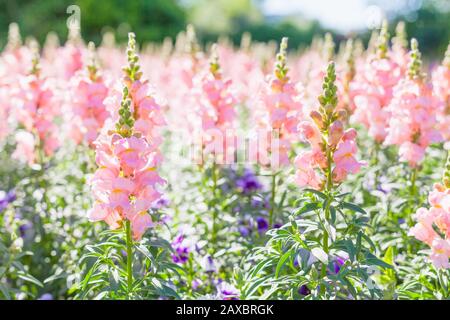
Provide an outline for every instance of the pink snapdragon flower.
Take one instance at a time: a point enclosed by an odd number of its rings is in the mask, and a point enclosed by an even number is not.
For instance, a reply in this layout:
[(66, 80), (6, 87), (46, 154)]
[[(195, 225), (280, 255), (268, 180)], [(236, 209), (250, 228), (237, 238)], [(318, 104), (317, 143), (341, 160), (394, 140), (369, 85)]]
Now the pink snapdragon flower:
[[(51, 156), (60, 145), (58, 132), (58, 128), (54, 121), (59, 114), (58, 102), (54, 94), (53, 85), (49, 79), (40, 76), (40, 72), (38, 62), (38, 56), (34, 60), (32, 72), (28, 75), (20, 77), (17, 90), (13, 93), (12, 103), (17, 121), (30, 133), (35, 136), (35, 152), (40, 153), (41, 148), (47, 156)], [(38, 159), (43, 160), (40, 155), (39, 159), (29, 152), (31, 140), (29, 137), (25, 139), (23, 135), (19, 135), (18, 148), (14, 154), (20, 158), (21, 149), (27, 151), (23, 154), (27, 159), (28, 163), (32, 164)], [(26, 145), (19, 146), (23, 143)]]
[(449, 43), (442, 65), (438, 66), (432, 73), (432, 77), (433, 93), (434, 97), (438, 100), (439, 106), (436, 116), (437, 121), (439, 130), (443, 136), (446, 141), (450, 140), (450, 45)]
[(108, 88), (103, 77), (99, 73), (94, 61), (88, 68), (87, 72), (78, 73), (73, 79), (72, 83), (71, 108), (74, 116), (73, 123), (71, 130), (71, 136), (78, 144), (85, 140), (90, 146), (95, 141), (101, 128), (103, 127), (105, 121), (109, 116), (104, 101), (108, 94)]
[(217, 46), (213, 45), (210, 64), (208, 72), (200, 76), (198, 84), (200, 89), (196, 95), (197, 103), (196, 113), (202, 128), (201, 133), (203, 152), (203, 157), (211, 153), (219, 163), (225, 163), (226, 155), (233, 155), (236, 147), (235, 138), (234, 139), (237, 117), (236, 110), (237, 100), (233, 92), (231, 79), (224, 79), (220, 65), (217, 50)]
[[(289, 164), (289, 157), (288, 157), (292, 142), (297, 141), (297, 128), (298, 124), (303, 117), (303, 107), (300, 101), (302, 96), (298, 89), (288, 76), (288, 69), (286, 63), (287, 38), (283, 38), (280, 47), (280, 51), (277, 56), (277, 60), (274, 70), (274, 74), (269, 77), (268, 81), (261, 91), (260, 100), (256, 106), (253, 113), (253, 117), (257, 130), (265, 130), (267, 133), (267, 145), (270, 155), (278, 157), (277, 162), (281, 165), (285, 165)], [(265, 161), (264, 155), (258, 155), (258, 161), (263, 165), (269, 165)], [(272, 142), (277, 138), (277, 143)]]
[[(134, 239), (139, 241), (147, 229), (153, 226), (154, 222), (149, 212), (162, 195), (156, 187), (165, 183), (156, 170), (161, 159), (158, 148), (161, 138), (156, 135), (154, 117), (153, 112), (158, 111), (152, 99), (146, 96), (145, 84), (139, 81), (141, 74), (135, 49), (134, 34), (129, 34), (128, 55), (129, 66), (124, 69), (126, 74), (121, 106), (113, 112), (114, 121), (106, 122), (104, 127), (94, 144), (96, 148), (96, 162), (99, 167), (90, 181), (95, 199), (94, 207), (89, 211), (89, 218), (93, 221), (104, 221), (113, 229), (122, 227), (124, 221), (129, 221)], [(136, 127), (140, 120), (144, 120), (148, 127)], [(165, 122), (160, 115), (156, 114), (158, 118), (158, 125)], [(129, 85), (134, 91), (134, 96), (130, 96)]]
[(298, 126), (298, 130), (304, 141), (310, 144), (311, 150), (301, 152), (295, 159), (296, 172), (295, 179), (297, 184), (302, 187), (309, 186), (318, 190), (325, 189), (329, 191), (332, 189), (334, 183), (338, 184), (344, 181), (349, 173), (357, 173), (364, 163), (356, 159), (357, 148), (356, 141), (356, 131), (352, 128), (345, 130), (343, 124), (342, 120), (346, 113), (341, 111), (336, 112), (337, 100), (337, 88), (334, 84), (336, 77), (334, 67), (334, 63), (329, 63), (323, 85), (325, 93), (318, 98), (321, 105), (318, 111), (311, 112), (309, 121), (302, 121)]
[(96, 161), (99, 167), (91, 180), (92, 187), (96, 202), (88, 217), (93, 221), (103, 220), (113, 229), (119, 228), (123, 220), (128, 219), (131, 223), (134, 239), (139, 240), (147, 229), (153, 225), (153, 221), (148, 213), (154, 202), (161, 198), (161, 193), (156, 190), (156, 185), (166, 182), (158, 175), (155, 166), (155, 154), (145, 137), (139, 136), (123, 137), (116, 133), (110, 135), (100, 136), (95, 143), (97, 152)]
[(444, 184), (437, 183), (434, 185), (433, 190), (428, 197), (428, 201), (430, 205), (430, 209), (422, 208), (418, 209), (414, 217), (418, 222), (408, 233), (417, 239), (427, 244), (431, 249), (430, 259), (437, 268), (450, 268), (450, 184), (450, 153), (449, 153), (444, 174)]
[(437, 129), (437, 122), (435, 114), (437, 109), (437, 102), (432, 95), (432, 88), (428, 85), (420, 74), (419, 53), (417, 49), (417, 43), (413, 38), (412, 42), (411, 61), (409, 75), (401, 80), (398, 85), (394, 87), (394, 96), (388, 108), (391, 117), (389, 120), (388, 134), (385, 141), (386, 145), (395, 145), (399, 146), (399, 150), (400, 160), (408, 162), (410, 166), (415, 167), (422, 161), (425, 155), (425, 150), (430, 144), (442, 141), (442, 137), (440, 133)]
[(386, 137), (388, 124), (390, 117), (390, 112), (387, 108), (393, 97), (393, 88), (399, 81), (402, 75), (402, 71), (400, 67), (388, 54), (387, 40), (388, 42), (387, 25), (382, 30), (379, 41), (378, 51), (376, 56), (369, 56), (367, 61), (364, 65), (363, 70), (359, 71), (356, 75), (350, 86), (351, 93), (355, 107), (354, 113), (351, 118), (351, 122), (363, 124), (368, 130), (369, 135), (378, 143), (382, 143)]

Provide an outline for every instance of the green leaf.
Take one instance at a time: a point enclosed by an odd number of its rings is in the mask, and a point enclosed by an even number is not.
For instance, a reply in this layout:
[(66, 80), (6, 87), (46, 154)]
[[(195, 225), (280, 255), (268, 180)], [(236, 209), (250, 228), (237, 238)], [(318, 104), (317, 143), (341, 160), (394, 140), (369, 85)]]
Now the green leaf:
[(4, 275), (7, 269), (6, 267), (2, 266), (0, 268), (0, 278)]
[(319, 191), (314, 189), (306, 188), (307, 189), (303, 189), (305, 190), (303, 191), (310, 192), (319, 196), (320, 198), (325, 199), (328, 197), (323, 193)]
[(291, 251), (287, 251), (280, 259), (276, 267), (275, 276), (275, 278), (278, 278), (279, 273), (281, 269), (285, 263), (287, 259), (291, 256), (292, 252)]
[(370, 253), (367, 253), (365, 262), (370, 265), (375, 265), (379, 266), (383, 268), (394, 269), (392, 265), (389, 264), (384, 261), (377, 258), (377, 257)]
[(347, 286), (348, 289), (354, 298), (358, 297), (357, 296), (357, 293), (355, 288), (349, 280), (345, 277), (340, 277), (339, 279), (343, 284)]
[(334, 225), (336, 221), (336, 209), (332, 206), (331, 205), (329, 209), (330, 211), (331, 223)]
[(260, 284), (266, 283), (266, 281), (272, 277), (272, 275), (268, 275), (264, 277), (257, 280), (252, 283), (248, 289), (244, 291), (244, 299), (249, 299), (254, 292), (262, 285)]
[(342, 202), (341, 205), (341, 207), (348, 209), (352, 211), (361, 213), (367, 215), (367, 212), (365, 210), (358, 206), (354, 204), (347, 202)]
[(17, 271), (17, 276), (22, 279), (28, 282), (30, 282), (40, 287), (43, 287), (43, 284), (37, 279), (31, 275), (23, 272), (24, 271), (19, 271), (18, 273)]
[(6, 300), (10, 300), (11, 298), (11, 297), (9, 293), (8, 289), (5, 285), (1, 284), (0, 285), (0, 291), (3, 295)]
[(302, 214), (318, 209), (320, 207), (319, 204), (314, 202), (315, 203), (308, 203), (306, 204), (301, 208), (295, 211), (294, 212), (295, 215), (299, 215)]
[(268, 260), (263, 260), (257, 264), (254, 270), (252, 271), (251, 276), (252, 278), (256, 276), (260, 270), (264, 269), (266, 267), (270, 264), (270, 265), (273, 264), (274, 260), (275, 259), (266, 259)]

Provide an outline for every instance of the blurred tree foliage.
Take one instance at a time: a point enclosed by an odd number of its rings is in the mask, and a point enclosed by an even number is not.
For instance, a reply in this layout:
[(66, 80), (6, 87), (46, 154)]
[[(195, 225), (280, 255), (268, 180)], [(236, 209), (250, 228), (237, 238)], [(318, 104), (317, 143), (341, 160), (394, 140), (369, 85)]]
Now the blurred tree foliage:
[(406, 22), (406, 31), (409, 37), (414, 37), (419, 41), (420, 49), (424, 54), (430, 56), (443, 57), (450, 39), (450, 0), (430, 0), (428, 1), (424, 1), (422, 7), (417, 11), (399, 15), (395, 18), (395, 22), (402, 20)]
[[(49, 31), (56, 31), (63, 43), (67, 37), (66, 21), (69, 16), (65, 11), (70, 4), (77, 4), (81, 10), (81, 25), (83, 38), (99, 43), (103, 32), (109, 29), (115, 30), (118, 41), (124, 41), (128, 32), (132, 30), (137, 34), (140, 41), (160, 41), (167, 36), (174, 37), (177, 33), (185, 28), (188, 21), (193, 23), (201, 40), (205, 42), (215, 41), (219, 35), (227, 35), (238, 45), (243, 31), (249, 31), (253, 39), (259, 41), (279, 40), (284, 36), (288, 36), (290, 49), (309, 44), (314, 35), (323, 34), (325, 31), (318, 21), (308, 20), (301, 16), (294, 15), (287, 17), (264, 17), (259, 6), (263, 0), (118, 0), (62, 0), (54, 1), (32, 0), (0, 0), (0, 46), (4, 46), (9, 23), (18, 21), (23, 35), (33, 35), (42, 43)], [(450, 0), (420, 0), (424, 3), (418, 10), (391, 12), (392, 29), (398, 20), (405, 20), (407, 24), (407, 34), (417, 38), (425, 54), (442, 56), (450, 37)], [(380, 0), (360, 0), (375, 3)], [(368, 34), (361, 34), (367, 40)], [(337, 40), (343, 37), (335, 34)]]
[(81, 11), (81, 30), (83, 38), (99, 42), (104, 31), (109, 28), (117, 30), (116, 34), (119, 41), (126, 39), (127, 33), (131, 30), (138, 34), (139, 38), (146, 41), (160, 41), (166, 36), (175, 36), (181, 30), (185, 28), (186, 22), (186, 12), (177, 0), (109, 0), (105, 1), (95, 0), (64, 0), (52, 1), (30, 0), (0, 0), (0, 38), (4, 44), (9, 23), (18, 22), (20, 26), (22, 35), (32, 35), (42, 42), (49, 31), (55, 31), (61, 39), (65, 40), (67, 36), (66, 20), (70, 16), (66, 12), (67, 7), (73, 4), (78, 5)]
[(265, 18), (257, 5), (261, 0), (257, 1), (247, 0), (197, 0), (188, 2), (187, 8), (189, 21), (192, 21), (198, 31), (198, 33), (204, 41), (215, 41), (218, 35), (227, 35), (232, 39), (235, 44), (239, 44), (243, 32), (247, 31), (252, 35), (252, 39), (258, 41), (267, 41), (274, 40), (278, 43), (283, 36), (289, 37), (289, 47), (293, 48), (310, 43), (314, 35), (323, 34), (324, 30), (321, 26), (318, 21), (309, 21), (299, 16), (295, 16), (283, 18), (279, 17), (273, 17)]

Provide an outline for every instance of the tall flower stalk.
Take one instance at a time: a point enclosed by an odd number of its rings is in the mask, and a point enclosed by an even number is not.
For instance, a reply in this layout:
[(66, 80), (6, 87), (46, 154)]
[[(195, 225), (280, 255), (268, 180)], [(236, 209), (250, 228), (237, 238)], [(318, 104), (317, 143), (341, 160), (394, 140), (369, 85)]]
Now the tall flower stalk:
[[(311, 144), (312, 150), (303, 152), (297, 156), (295, 163), (297, 167), (296, 177), (297, 183), (301, 186), (310, 186), (317, 190), (321, 190), (326, 198), (323, 209), (324, 216), (319, 218), (324, 223), (333, 225), (331, 217), (330, 206), (334, 199), (335, 188), (345, 179), (348, 173), (357, 173), (363, 163), (356, 160), (355, 155), (357, 150), (356, 143), (356, 132), (353, 128), (344, 131), (345, 111), (336, 111), (338, 101), (337, 94), (335, 66), (333, 62), (329, 62), (322, 86), (323, 92), (318, 98), (320, 105), (318, 109), (311, 112), (310, 116), (313, 122), (303, 121), (299, 126), (300, 132), (305, 140)], [(322, 250), (328, 256), (330, 239), (329, 228), (325, 227), (322, 234)], [(326, 276), (327, 267), (324, 263), (321, 270), (322, 279)], [(323, 285), (320, 292), (325, 293)]]
[[(135, 49), (135, 41), (134, 34), (130, 34), (127, 52), (129, 65), (124, 69), (125, 74), (121, 105), (115, 110), (112, 121), (106, 123), (100, 135), (95, 142), (96, 150), (96, 161), (99, 167), (91, 182), (93, 191), (96, 201), (88, 216), (94, 221), (103, 220), (113, 229), (122, 228), (125, 234), (126, 252), (127, 295), (129, 298), (133, 290), (133, 249), (134, 241), (139, 241), (147, 229), (153, 226), (154, 222), (149, 212), (152, 208), (154, 203), (161, 198), (161, 193), (157, 191), (156, 185), (165, 183), (158, 174), (156, 169), (160, 159), (158, 148), (159, 138), (156, 134), (154, 122), (155, 118), (159, 119), (159, 109), (152, 98), (146, 95), (145, 83), (140, 82), (141, 74)], [(136, 94), (136, 89), (141, 90), (139, 95)], [(143, 127), (142, 123), (148, 124)]]
[(259, 152), (268, 152), (270, 157), (259, 154), (258, 159), (259, 163), (270, 170), (271, 184), (269, 220), (269, 227), (273, 227), (277, 212), (276, 208), (277, 186), (279, 180), (280, 170), (280, 166), (286, 166), (290, 163), (289, 158), (292, 142), (297, 141), (296, 135), (297, 131), (296, 127), (303, 114), (303, 107), (300, 101), (300, 95), (298, 90), (288, 75), (289, 69), (287, 65), (287, 58), (288, 38), (284, 37), (281, 41), (273, 72), (262, 93), (261, 102), (256, 109), (254, 113), (254, 117), (258, 124), (259, 128), (262, 132), (267, 131), (267, 150), (259, 150)]
[(417, 40), (412, 38), (411, 43), (410, 60), (406, 76), (402, 79), (394, 89), (393, 94), (393, 98), (388, 108), (391, 115), (389, 122), (385, 144), (399, 146), (399, 150), (400, 160), (408, 163), (411, 168), (410, 181), (410, 194), (412, 200), (416, 195), (416, 188), (417, 174), (419, 167), (425, 156), (425, 151), (430, 144), (436, 143), (442, 141), (442, 135), (437, 129), (437, 125), (436, 112), (437, 108), (436, 101), (432, 95), (432, 89), (426, 82), (425, 76), (421, 70), (422, 62)]
[(433, 191), (429, 194), (428, 201), (430, 205), (430, 209), (423, 208), (419, 208), (414, 216), (417, 222), (415, 226), (411, 228), (409, 234), (428, 245), (431, 248), (430, 259), (435, 267), (441, 269), (450, 269), (450, 263), (449, 261), (450, 257), (450, 151), (445, 165), (442, 183), (436, 183), (433, 187)]

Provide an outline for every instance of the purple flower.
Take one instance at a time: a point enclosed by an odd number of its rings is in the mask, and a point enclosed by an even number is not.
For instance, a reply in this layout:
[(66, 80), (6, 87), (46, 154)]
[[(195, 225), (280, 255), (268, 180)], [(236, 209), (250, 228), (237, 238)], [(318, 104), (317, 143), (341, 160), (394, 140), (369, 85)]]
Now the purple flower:
[(195, 280), (192, 280), (191, 285), (192, 289), (195, 290), (201, 285), (201, 281), (197, 279), (193, 279)]
[(400, 224), (400, 225), (405, 223), (405, 219), (403, 218), (398, 218), (398, 224)]
[(221, 282), (218, 286), (218, 289), (217, 287), (219, 297), (223, 300), (239, 300), (239, 295), (240, 297), (239, 291), (232, 285), (225, 282)]
[(19, 230), (20, 236), (23, 238), (27, 237), (27, 234), (28, 236), (30, 229), (31, 231), (33, 227), (33, 223), (28, 221), (29, 222), (23, 223), (25, 224), (20, 225)]
[(264, 207), (262, 206), (264, 205), (262, 200), (258, 198), (254, 197), (251, 200), (251, 206), (254, 208)]
[(53, 295), (49, 293), (46, 293), (42, 295), (37, 299), (40, 300), (53, 300)]
[(184, 236), (183, 235), (179, 235), (179, 236), (175, 238), (174, 242), (172, 242), (172, 246), (175, 250), (175, 252), (171, 256), (174, 263), (178, 263), (183, 264), (187, 262), (189, 258), (189, 254), (190, 252), (189, 248), (183, 245)]
[(265, 232), (268, 228), (269, 227), (268, 222), (264, 217), (259, 217), (256, 219), (258, 232), (263, 233), (261, 232)]
[(6, 193), (2, 192), (0, 192), (4, 194), (2, 196), (0, 193), (0, 211), (2, 211), (6, 209), (8, 205), (16, 200), (16, 194), (14, 190), (12, 189)]
[(301, 295), (306, 296), (310, 294), (311, 293), (309, 289), (306, 285), (302, 285), (298, 290), (298, 293)]
[(241, 235), (241, 236), (245, 237), (249, 236), (250, 232), (249, 228), (245, 226), (241, 226), (239, 227), (239, 231)]
[(206, 272), (214, 273), (217, 272), (217, 269), (213, 259), (211, 256), (206, 256), (203, 261), (203, 266)]
[(337, 256), (336, 256), (333, 261), (333, 268), (332, 272), (334, 272), (334, 274), (338, 274), (339, 273), (341, 268), (344, 264), (346, 260), (347, 259)]
[(263, 188), (261, 184), (256, 176), (250, 169), (246, 168), (243, 175), (237, 178), (237, 179), (235, 184), (237, 189), (241, 192), (245, 194), (250, 194), (259, 190)]
[(170, 204), (170, 200), (164, 197), (162, 197), (152, 203), (152, 208), (155, 209), (161, 209), (169, 206)]

